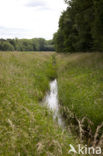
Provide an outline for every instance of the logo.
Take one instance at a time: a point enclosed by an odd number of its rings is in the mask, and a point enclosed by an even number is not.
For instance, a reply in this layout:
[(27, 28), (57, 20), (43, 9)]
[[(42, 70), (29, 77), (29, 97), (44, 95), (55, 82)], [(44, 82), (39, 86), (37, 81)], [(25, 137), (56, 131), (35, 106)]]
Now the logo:
[(68, 153), (74, 152), (72, 153), (77, 153), (77, 152), (74, 147), (70, 144), (71, 145), (69, 145), (71, 149), (70, 149)]
[(86, 154), (90, 155), (93, 154), (99, 155), (102, 154), (102, 150), (101, 147), (89, 147), (86, 145), (84, 146), (80, 144), (77, 145), (77, 148), (70, 144), (70, 146), (69, 144), (70, 149), (68, 153), (68, 154), (72, 154), (72, 153), (85, 155)]

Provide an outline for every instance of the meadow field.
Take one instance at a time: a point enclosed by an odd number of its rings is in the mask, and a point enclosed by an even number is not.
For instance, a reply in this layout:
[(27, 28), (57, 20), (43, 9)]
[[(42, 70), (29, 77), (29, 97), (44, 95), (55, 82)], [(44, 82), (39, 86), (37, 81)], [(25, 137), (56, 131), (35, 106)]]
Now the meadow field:
[(58, 67), (57, 68), (59, 96), (59, 101), (61, 105), (61, 111), (63, 115), (67, 121), (67, 124), (69, 124), (73, 132), (79, 134), (80, 138), (84, 139), (85, 137), (86, 143), (91, 144), (96, 146), (97, 145), (103, 146), (103, 54), (101, 53), (77, 53), (75, 54), (61, 54), (57, 55), (57, 63)]
[(56, 76), (56, 72), (55, 68), (52, 64), (53, 57), (53, 53), (28, 53), (22, 52), (24, 53), (14, 52), (0, 52), (0, 156), (40, 156), (38, 155), (47, 156), (58, 156), (67, 155), (68, 151), (68, 147), (70, 143), (75, 144), (75, 142), (71, 134), (64, 130), (64, 131), (58, 126), (56, 122), (53, 121), (51, 112), (48, 111), (45, 107), (40, 104), (46, 93), (49, 88), (49, 82)]
[[(76, 146), (80, 141), (82, 141), (89, 145), (98, 145), (103, 146), (103, 89), (103, 54), (99, 53), (87, 53), (65, 54), (59, 54), (51, 52), (8, 52), (0, 52), (0, 156), (57, 156), (69, 156), (74, 154), (68, 154), (69, 144)], [(56, 121), (53, 121), (52, 114), (46, 107), (42, 105), (42, 101), (46, 94), (49, 89), (49, 82), (55, 78), (57, 78), (58, 83), (59, 99), (61, 113), (65, 120), (67, 126), (66, 129), (62, 129), (57, 123)]]

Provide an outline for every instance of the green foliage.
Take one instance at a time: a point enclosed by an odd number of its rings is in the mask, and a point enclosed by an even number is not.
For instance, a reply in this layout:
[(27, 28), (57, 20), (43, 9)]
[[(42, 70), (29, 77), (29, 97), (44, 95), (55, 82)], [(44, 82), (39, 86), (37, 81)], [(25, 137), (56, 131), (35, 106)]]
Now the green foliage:
[(72, 0), (70, 1), (66, 1), (66, 2), (68, 5), (67, 9), (62, 14), (59, 21), (59, 29), (57, 33), (54, 36), (55, 47), (57, 52), (71, 52), (84, 51), (82, 52), (90, 51), (94, 51), (99, 50), (97, 51), (102, 51), (103, 47), (103, 1), (101, 0), (100, 1), (96, 0), (76, 0)]
[(64, 48), (63, 39), (64, 41), (63, 36), (61, 31), (58, 31), (58, 32), (54, 34), (54, 43), (56, 43), (55, 46), (56, 51), (59, 52), (63, 52), (64, 50)]
[(15, 38), (17, 39), (11, 39), (3, 40), (5, 39), (0, 39), (0, 51), (15, 51), (13, 50), (18, 51), (52, 51), (56, 50), (54, 48), (54, 44), (52, 40), (46, 40), (42, 38), (25, 39), (19, 39)]
[(0, 40), (0, 49), (2, 49), (4, 51), (13, 51), (14, 49), (13, 45), (11, 44), (7, 41), (6, 42), (2, 40)]
[(94, 46), (97, 50), (102, 51), (103, 51), (103, 1), (101, 0), (98, 1), (96, 0), (93, 1), (94, 8), (93, 12), (94, 10), (94, 17), (95, 17), (93, 25), (92, 33), (94, 40)]

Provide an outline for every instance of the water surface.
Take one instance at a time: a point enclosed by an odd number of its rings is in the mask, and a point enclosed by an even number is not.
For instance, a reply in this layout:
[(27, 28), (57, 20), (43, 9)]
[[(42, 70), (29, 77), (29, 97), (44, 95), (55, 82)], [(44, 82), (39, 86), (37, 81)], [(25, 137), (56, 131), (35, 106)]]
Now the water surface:
[(48, 92), (45, 98), (45, 102), (50, 109), (53, 113), (53, 119), (56, 120), (57, 120), (57, 121), (59, 125), (59, 126), (64, 127), (64, 122), (60, 113), (59, 107), (58, 94), (58, 86), (56, 78), (55, 81), (54, 79), (51, 83), (50, 81), (50, 92)]

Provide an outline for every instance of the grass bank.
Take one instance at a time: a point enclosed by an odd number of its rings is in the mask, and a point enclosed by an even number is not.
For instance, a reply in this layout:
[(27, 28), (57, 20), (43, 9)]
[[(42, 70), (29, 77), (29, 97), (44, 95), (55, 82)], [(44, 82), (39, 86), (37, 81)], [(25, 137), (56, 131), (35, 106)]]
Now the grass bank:
[(71, 127), (71, 128), (73, 132), (75, 128), (75, 130), (80, 136), (82, 140), (82, 138), (88, 139), (87, 140), (89, 144), (92, 140), (92, 144), (96, 145), (98, 144), (103, 146), (103, 116), (103, 54), (101, 53), (79, 53), (75, 54), (58, 54), (57, 57), (58, 72), (57, 70), (58, 75), (59, 95), (59, 99), (61, 106), (61, 110), (67, 121)]
[(55, 61), (53, 53), (27, 53), (23, 52), (21, 53), (17, 52), (13, 53), (7, 52), (0, 52), (0, 155), (5, 156), (40, 156), (38, 155), (45, 156), (66, 156), (68, 152), (69, 148), (69, 144), (74, 144), (74, 140), (71, 135), (71, 134), (61, 130), (56, 123), (52, 120), (52, 116), (50, 112), (44, 107), (39, 104), (39, 103), (43, 98), (46, 92), (49, 88), (49, 84), (50, 80), (56, 76), (55, 67), (51, 64)]

